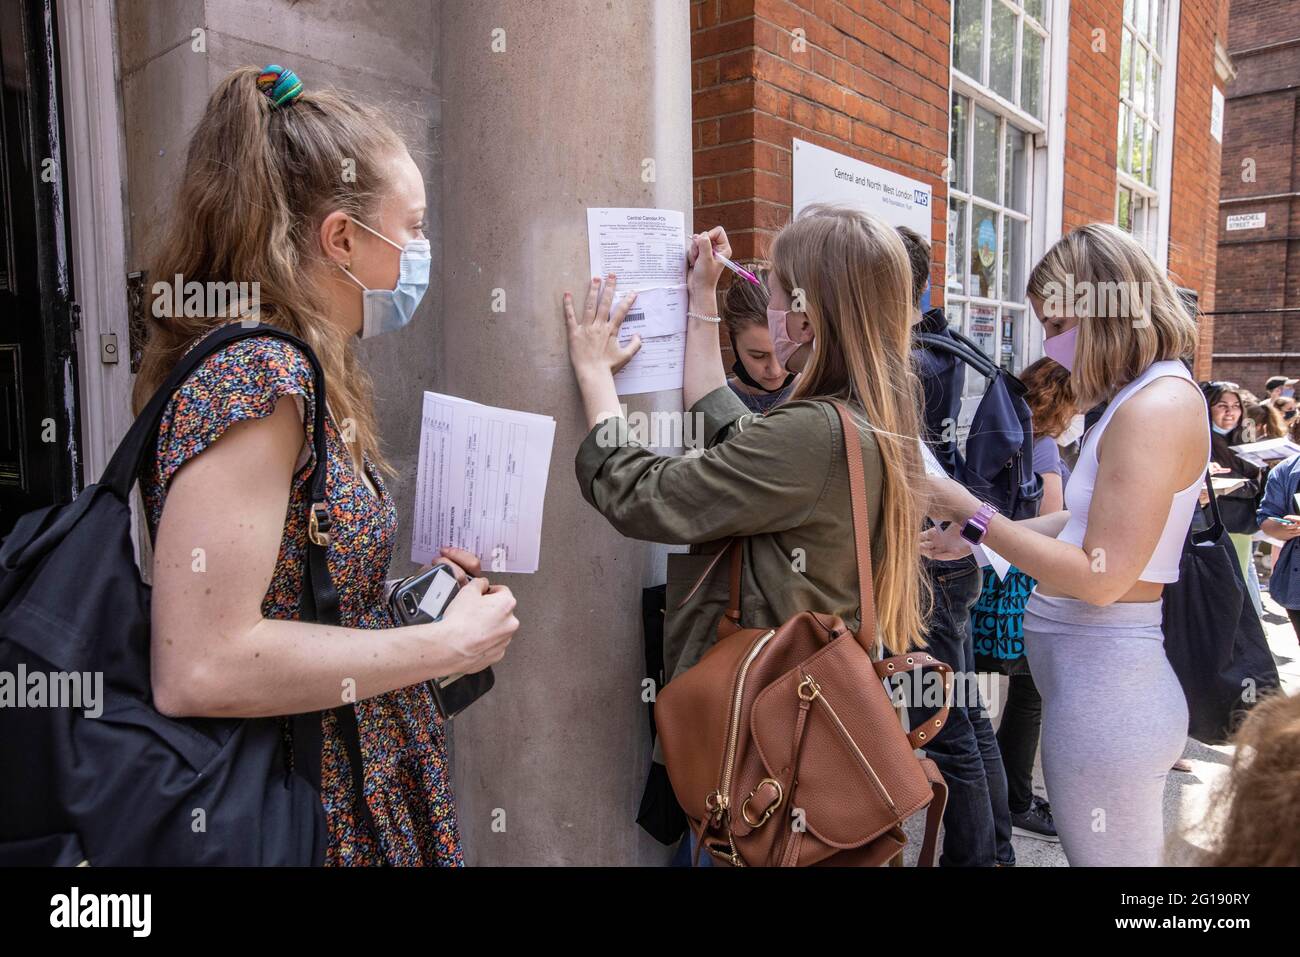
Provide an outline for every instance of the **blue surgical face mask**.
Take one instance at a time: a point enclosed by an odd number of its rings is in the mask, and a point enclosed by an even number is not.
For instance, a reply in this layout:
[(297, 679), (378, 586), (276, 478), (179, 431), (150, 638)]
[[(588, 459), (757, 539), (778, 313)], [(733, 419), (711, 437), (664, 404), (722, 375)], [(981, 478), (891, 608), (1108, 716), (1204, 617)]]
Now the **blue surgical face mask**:
[(1212, 423), (1211, 424), (1211, 429), (1217, 434), (1222, 435), (1226, 435), (1233, 430), (1221, 427)]
[(354, 219), (359, 226), (401, 251), (398, 282), (393, 290), (369, 289), (346, 268), (340, 264), (340, 268), (363, 290), (363, 326), (359, 337), (364, 339), (399, 329), (409, 324), (428, 287), (431, 261), (431, 247), (427, 239), (413, 239), (404, 246), (399, 245), (363, 223)]

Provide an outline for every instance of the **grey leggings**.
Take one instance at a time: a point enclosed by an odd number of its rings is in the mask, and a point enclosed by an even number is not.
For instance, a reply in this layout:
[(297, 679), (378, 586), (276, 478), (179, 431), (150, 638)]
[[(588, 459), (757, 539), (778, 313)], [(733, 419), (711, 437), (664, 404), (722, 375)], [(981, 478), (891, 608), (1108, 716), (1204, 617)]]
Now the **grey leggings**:
[(1164, 835), (1162, 806), (1167, 773), (1184, 750), (1189, 716), (1182, 689), (1164, 653), (1161, 625), (1161, 601), (1094, 606), (1076, 599), (1040, 595), (1036, 590), (1027, 602), (1023, 624), (1027, 658), (1043, 701), (1042, 764), (1053, 816), (1067, 859), (1072, 866), (1155, 866), (1161, 863)]

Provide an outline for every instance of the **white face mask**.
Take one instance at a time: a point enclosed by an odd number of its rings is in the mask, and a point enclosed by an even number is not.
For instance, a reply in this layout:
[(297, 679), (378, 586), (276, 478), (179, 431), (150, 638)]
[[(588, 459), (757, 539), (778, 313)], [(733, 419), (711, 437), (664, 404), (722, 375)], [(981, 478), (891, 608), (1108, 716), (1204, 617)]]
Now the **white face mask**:
[(1070, 445), (1077, 441), (1083, 434), (1085, 430), (1085, 416), (1081, 414), (1076, 414), (1062, 433), (1055, 438), (1059, 446), (1065, 447)]

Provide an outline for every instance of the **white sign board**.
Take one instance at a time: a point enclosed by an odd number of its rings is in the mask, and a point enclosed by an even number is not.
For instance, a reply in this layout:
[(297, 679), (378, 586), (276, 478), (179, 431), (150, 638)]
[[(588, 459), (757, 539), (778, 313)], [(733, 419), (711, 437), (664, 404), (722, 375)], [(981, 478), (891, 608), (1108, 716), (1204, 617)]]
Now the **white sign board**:
[(1217, 86), (1212, 84), (1211, 134), (1217, 142), (1222, 143), (1225, 99), (1223, 94)]
[(808, 205), (822, 203), (851, 206), (879, 216), (891, 225), (909, 227), (929, 242), (931, 235), (931, 189), (929, 185), (795, 138), (793, 142), (793, 212), (796, 217)]
[(1266, 222), (1266, 212), (1255, 212), (1254, 213), (1236, 214), (1227, 216), (1226, 229), (1230, 231), (1263, 228)]

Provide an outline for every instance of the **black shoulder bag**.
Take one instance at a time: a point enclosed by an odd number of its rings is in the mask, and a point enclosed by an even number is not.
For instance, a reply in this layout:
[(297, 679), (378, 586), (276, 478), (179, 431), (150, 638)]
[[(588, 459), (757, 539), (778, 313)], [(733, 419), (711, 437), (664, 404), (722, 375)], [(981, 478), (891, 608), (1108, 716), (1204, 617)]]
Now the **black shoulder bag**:
[(1189, 532), (1183, 548), (1178, 581), (1165, 587), (1163, 597), (1163, 629), (1166, 654), (1182, 686), (1189, 709), (1189, 736), (1208, 744), (1222, 744), (1259, 697), (1281, 685), (1278, 673), (1223, 521), (1218, 502), (1207, 473), (1206, 479), (1212, 522), (1208, 528)]
[[(339, 602), (327, 569), (330, 515), (326, 502), (326, 400), (324, 374), (310, 347), (296, 337), (267, 325), (228, 324), (210, 334), (184, 357), (132, 425), (101, 478), (72, 501), (23, 515), (0, 547), (0, 671), (46, 677), (50, 687), (102, 680), (98, 716), (79, 706), (0, 707), (0, 864), (59, 865), (309, 865), (322, 863), (326, 845), (325, 815), (319, 798), (321, 711), (292, 718), (293, 748), (287, 746), (281, 719), (171, 719), (153, 708), (150, 679), (150, 588), (142, 582), (134, 557), (129, 496), (146, 457), (154, 453), (160, 419), (171, 396), (203, 360), (230, 343), (254, 336), (272, 336), (297, 346), (312, 365), (315, 395), (314, 466), (309, 485), (309, 534), (301, 603), (302, 619), (337, 624)], [(358, 808), (372, 835), (376, 833), (364, 795), (361, 755), (354, 706), (333, 708), (347, 747)]]

